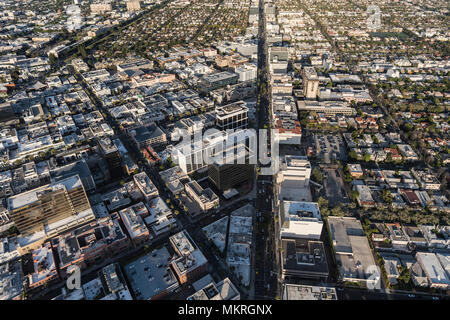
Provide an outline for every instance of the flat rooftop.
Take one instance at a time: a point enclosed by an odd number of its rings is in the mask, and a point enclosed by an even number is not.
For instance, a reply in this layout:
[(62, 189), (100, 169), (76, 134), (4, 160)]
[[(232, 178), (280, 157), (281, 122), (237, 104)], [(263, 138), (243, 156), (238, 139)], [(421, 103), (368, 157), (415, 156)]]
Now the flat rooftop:
[(376, 265), (374, 258), (367, 239), (362, 228), (360, 221), (355, 218), (343, 217), (328, 217), (328, 221), (329, 225), (337, 262), (341, 275), (344, 279), (365, 280), (369, 278), (370, 274), (366, 273), (370, 265)]
[(331, 287), (325, 287), (313, 286), (290, 284), (285, 284), (283, 292), (283, 300), (337, 300), (336, 288)]
[(171, 291), (178, 287), (179, 285), (176, 278), (168, 265), (172, 258), (172, 257), (167, 248), (163, 247), (148, 254), (125, 266), (125, 273), (134, 294), (137, 300), (148, 300), (166, 291)]
[(23, 207), (39, 200), (39, 195), (43, 193), (54, 191), (60, 189), (71, 190), (78, 187), (82, 186), (82, 182), (78, 175), (74, 175), (69, 177), (47, 185), (25, 192), (19, 194), (8, 198), (8, 209), (11, 211)]

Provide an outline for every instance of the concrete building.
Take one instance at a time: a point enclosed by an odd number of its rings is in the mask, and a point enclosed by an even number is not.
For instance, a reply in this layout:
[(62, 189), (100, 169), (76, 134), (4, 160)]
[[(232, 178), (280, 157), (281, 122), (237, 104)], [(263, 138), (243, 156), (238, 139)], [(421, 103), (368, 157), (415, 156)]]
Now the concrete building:
[(120, 211), (119, 210), (119, 214), (124, 225), (127, 231), (129, 236), (134, 244), (134, 245), (138, 246), (143, 244), (150, 239), (150, 235), (149, 231), (146, 226), (143, 219), (131, 206)]
[(23, 281), (23, 277), (22, 262), (18, 260), (13, 260), (0, 265), (0, 300), (22, 300), (22, 293), (24, 289)]
[(163, 248), (153, 250), (152, 252), (130, 263), (125, 266), (125, 273), (131, 288), (137, 300), (157, 300), (165, 297), (179, 287), (178, 281), (169, 265), (173, 257), (169, 252), (166, 247), (161, 247)]
[(54, 238), (51, 239), (53, 251), (57, 253), (57, 258), (59, 270), (65, 273), (68, 267), (72, 265), (78, 265), (82, 270), (88, 266), (99, 264), (107, 257), (112, 257), (123, 252), (131, 246), (129, 240), (123, 231), (119, 223), (119, 217), (116, 213), (110, 216), (102, 218)]
[(229, 72), (227, 71), (222, 72), (210, 74), (203, 76), (199, 82), (199, 89), (203, 92), (209, 92), (216, 89), (237, 83), (239, 78), (239, 74)]
[(248, 124), (248, 109), (244, 101), (239, 101), (224, 106), (216, 107), (216, 125), (219, 130), (236, 129), (240, 129), (247, 128)]
[(360, 221), (355, 218), (347, 217), (338, 217), (330, 216), (328, 219), (329, 228), (335, 254), (336, 261), (338, 265), (340, 275), (339, 278), (342, 281), (359, 282), (363, 284), (376, 286), (380, 280), (373, 268), (376, 264), (366, 236), (362, 228)]
[(304, 67), (303, 70), (302, 74), (303, 88), (303, 93), (306, 99), (314, 99), (318, 96), (319, 80), (317, 73), (314, 67)]
[(145, 172), (142, 172), (133, 176), (133, 179), (139, 189), (143, 195), (146, 201), (149, 201), (154, 198), (158, 196), (159, 196), (159, 194), (158, 190), (152, 181)]
[(168, 232), (173, 229), (177, 227), (177, 223), (175, 217), (173, 213), (161, 197), (156, 197), (148, 202), (149, 214), (144, 220), (147, 226), (151, 231), (153, 236), (157, 237)]
[(238, 290), (228, 277), (217, 283), (216, 284), (209, 274), (204, 277), (193, 283), (194, 290), (197, 290), (194, 294), (188, 297), (187, 300), (240, 300), (240, 294)]
[(133, 140), (139, 149), (148, 146), (152, 147), (164, 144), (168, 141), (165, 133), (154, 123), (149, 126), (139, 126), (131, 130), (130, 131), (130, 135)]
[[(256, 154), (256, 136), (247, 130), (238, 130), (230, 134), (228, 134), (224, 131), (207, 134), (202, 140), (192, 142), (183, 143), (176, 145), (173, 151), (174, 157), (178, 163), (179, 166), (184, 173), (188, 174), (206, 167), (213, 162), (211, 155), (216, 154), (221, 151), (226, 150), (234, 145), (237, 145), (243, 143), (247, 146), (251, 156)], [(210, 160), (209, 162), (204, 160)]]
[(87, 197), (81, 179), (76, 175), (51, 184), (23, 193), (13, 196), (8, 199), (8, 207), (11, 219), (14, 221), (19, 231), (24, 235), (29, 235), (34, 233), (43, 231), (50, 232), (51, 227), (60, 228), (66, 224), (74, 225), (94, 219), (94, 215)]
[(276, 178), (278, 189), (278, 198), (281, 202), (283, 200), (296, 201), (311, 201), (311, 196), (309, 186), (311, 171), (311, 165), (307, 157), (302, 156), (286, 155), (280, 165), (280, 169)]
[(55, 168), (50, 170), (50, 175), (53, 182), (75, 175), (79, 176), (82, 182), (84, 188), (87, 192), (94, 191), (96, 187), (95, 183), (92, 176), (91, 172), (85, 160), (84, 159), (62, 166), (55, 167)]
[(302, 285), (284, 283), (283, 288), (283, 295), (282, 300), (294, 300), (296, 301), (301, 300), (338, 300), (337, 297), (336, 289), (332, 287), (325, 287)]
[(324, 113), (328, 115), (341, 115), (339, 114), (350, 116), (356, 114), (355, 108), (348, 107), (347, 102), (331, 101), (318, 101), (298, 100), (297, 105), (298, 111), (313, 111), (319, 113)]
[(101, 269), (98, 273), (99, 279), (106, 296), (100, 300), (133, 300), (127, 286), (123, 275), (120, 269), (120, 264), (114, 263), (106, 266)]
[(249, 63), (245, 64), (243, 64), (235, 68), (235, 72), (239, 77), (238, 81), (242, 82), (249, 81), (253, 81), (256, 79), (257, 75), (257, 66), (253, 64)]
[(450, 286), (450, 279), (441, 264), (436, 254), (428, 252), (418, 252), (416, 255), (416, 259), (425, 273), (429, 281), (431, 289), (432, 288), (448, 289)]
[(219, 206), (219, 197), (209, 188), (203, 189), (196, 181), (192, 181), (185, 184), (185, 191), (190, 197), (196, 201), (196, 202), (204, 212)]
[(171, 266), (177, 277), (180, 284), (196, 281), (204, 275), (205, 275), (207, 271), (208, 261), (186, 231), (182, 231), (169, 238), (169, 241), (178, 256), (171, 262)]
[(99, 149), (101, 153), (105, 159), (108, 165), (108, 168), (111, 178), (121, 178), (123, 175), (123, 168), (121, 159), (119, 151), (115, 144), (110, 139), (105, 137), (98, 140)]
[(315, 240), (319, 240), (321, 237), (323, 227), (323, 223), (319, 208), (317, 203), (310, 202), (290, 201), (282, 201), (280, 209), (280, 234), (281, 238), (298, 238)]
[(52, 251), (50, 242), (46, 242), (43, 246), (35, 250), (33, 250), (32, 255), (33, 262), (34, 272), (28, 275), (28, 281), (30, 288), (35, 288), (41, 286), (50, 281), (54, 279), (58, 278), (55, 261)]

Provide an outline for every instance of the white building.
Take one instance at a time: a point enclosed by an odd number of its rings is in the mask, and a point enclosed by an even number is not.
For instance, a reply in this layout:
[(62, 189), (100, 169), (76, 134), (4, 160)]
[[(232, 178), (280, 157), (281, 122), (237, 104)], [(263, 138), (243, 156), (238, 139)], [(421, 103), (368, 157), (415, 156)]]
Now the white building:
[(239, 81), (241, 82), (255, 80), (257, 76), (257, 67), (255, 64), (247, 63), (239, 66), (235, 68), (235, 74), (236, 72), (239, 76)]
[(323, 224), (319, 208), (317, 203), (310, 202), (290, 201), (283, 201), (280, 210), (280, 234), (282, 238), (297, 238), (319, 240), (322, 232)]
[(439, 288), (446, 289), (450, 287), (450, 280), (436, 255), (437, 254), (426, 252), (419, 252), (415, 255), (417, 260), (424, 271), (429, 281), (432, 288)]

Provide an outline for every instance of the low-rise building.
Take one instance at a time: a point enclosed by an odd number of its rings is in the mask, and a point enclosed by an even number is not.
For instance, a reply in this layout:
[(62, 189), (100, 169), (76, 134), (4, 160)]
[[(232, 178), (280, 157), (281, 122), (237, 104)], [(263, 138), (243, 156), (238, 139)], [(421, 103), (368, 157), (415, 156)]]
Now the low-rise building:
[(214, 208), (218, 207), (219, 203), (219, 197), (209, 188), (203, 189), (196, 181), (192, 181), (185, 184), (185, 190), (188, 195), (194, 199), (201, 209), (204, 212)]
[(206, 275), (206, 276), (195, 282), (193, 286), (196, 291), (195, 293), (187, 298), (187, 300), (240, 300), (240, 294), (238, 290), (228, 277), (217, 283), (216, 284), (210, 275)]
[(129, 207), (118, 212), (124, 225), (127, 231), (129, 236), (133, 242), (137, 246), (142, 245), (150, 239), (150, 235), (149, 231), (146, 226), (142, 217), (135, 211), (133, 207)]
[(373, 267), (377, 265), (376, 264), (366, 236), (361, 225), (360, 221), (355, 218), (347, 217), (339, 217), (329, 216), (328, 222), (336, 260), (340, 274), (339, 279), (343, 281), (359, 282), (364, 284), (376, 286), (380, 280)]
[(142, 173), (134, 174), (133, 178), (137, 186), (141, 192), (143, 194), (146, 201), (149, 201), (154, 198), (158, 196), (159, 196), (159, 194), (158, 190), (152, 181), (145, 172), (140, 172)]
[(201, 277), (207, 272), (208, 261), (186, 231), (182, 231), (169, 238), (169, 241), (178, 256), (170, 263), (181, 285), (182, 284), (198, 280)]

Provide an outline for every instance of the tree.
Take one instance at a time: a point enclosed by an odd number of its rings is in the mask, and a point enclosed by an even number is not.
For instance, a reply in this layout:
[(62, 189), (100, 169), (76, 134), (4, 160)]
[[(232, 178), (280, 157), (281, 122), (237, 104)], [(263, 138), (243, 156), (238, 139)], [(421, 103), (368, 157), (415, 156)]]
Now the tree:
[(358, 191), (356, 190), (352, 190), (350, 195), (352, 199), (352, 200), (356, 201), (359, 197), (360, 195)]
[(348, 156), (351, 158), (349, 159), (356, 160), (357, 160), (357, 154), (355, 150), (351, 150), (348, 154)]
[(364, 160), (365, 162), (369, 162), (371, 159), (370, 154), (366, 153), (364, 156)]
[(322, 181), (322, 174), (320, 170), (317, 167), (313, 169), (312, 174), (312, 180), (318, 183), (321, 183)]
[(321, 211), (323, 210), (327, 210), (328, 208), (328, 200), (322, 197), (319, 197), (318, 200), (318, 204)]
[(382, 197), (383, 201), (389, 204), (391, 204), (393, 199), (391, 192), (387, 189), (383, 189), (382, 192)]
[(331, 215), (336, 216), (344, 216), (344, 213), (340, 206), (337, 206), (333, 207), (331, 211)]
[(81, 55), (83, 59), (86, 59), (87, 56), (86, 53), (84, 46), (85, 45), (79, 45), (78, 47), (78, 51), (80, 55)]

